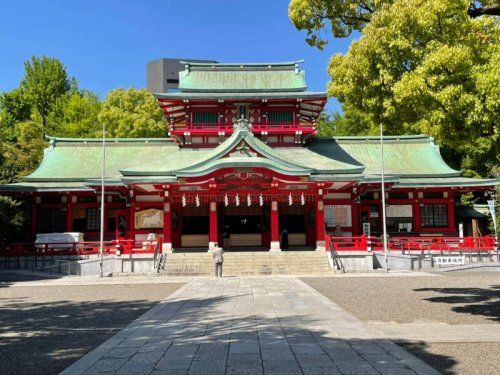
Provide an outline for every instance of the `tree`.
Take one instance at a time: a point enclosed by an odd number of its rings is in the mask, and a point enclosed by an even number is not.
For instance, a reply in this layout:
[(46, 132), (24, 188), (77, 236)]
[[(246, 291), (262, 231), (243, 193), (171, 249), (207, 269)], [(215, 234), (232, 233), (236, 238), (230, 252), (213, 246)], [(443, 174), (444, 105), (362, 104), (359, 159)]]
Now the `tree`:
[(162, 111), (158, 105), (156, 100), (152, 94), (146, 90), (131, 88), (127, 90), (121, 88), (112, 91), (108, 94), (103, 104), (102, 109), (98, 117), (100, 123), (105, 124), (108, 137), (162, 137), (166, 136), (166, 123)]
[(291, 0), (289, 7), (289, 16), (296, 28), (300, 30), (307, 30), (307, 35), (306, 40), (311, 46), (315, 46), (321, 49), (327, 44), (327, 40), (321, 35), (329, 23), (331, 33), (337, 38), (343, 38), (348, 36), (354, 31), (360, 31), (370, 22), (374, 12), (387, 4), (392, 4), (395, 0)]
[(345, 104), (343, 108), (343, 113), (333, 112), (330, 114), (322, 113), (318, 119), (317, 124), (318, 136), (342, 136), (363, 135), (378, 134), (378, 127), (374, 126), (366, 115), (347, 106)]
[(14, 128), (16, 123), (26, 121), (31, 117), (32, 108), (25, 92), (21, 88), (17, 88), (9, 92), (0, 94), (0, 137), (5, 141), (11, 141), (15, 140)]
[(42, 128), (39, 124), (32, 121), (17, 123), (15, 128), (16, 136), (16, 142), (3, 143), (1, 148), (3, 162), (0, 171), (0, 183), (6, 183), (17, 182), (24, 176), (30, 173), (36, 169), (40, 163), (43, 155), (43, 150), (47, 144), (42, 138), (43, 134)]
[(10, 242), (16, 239), (22, 238), (26, 231), (24, 230), (27, 219), (27, 210), (24, 202), (17, 201), (10, 197), (0, 196), (0, 242)]
[[(379, 10), (387, 8), (397, 0), (291, 0), (289, 7), (289, 16), (292, 22), (298, 30), (306, 30), (307, 34), (306, 40), (309, 45), (323, 49), (328, 42), (322, 34), (327, 28), (328, 24), (333, 37), (342, 38), (349, 36), (354, 31), (362, 31), (365, 26), (370, 22), (374, 13)], [(497, 0), (468, 0), (468, 15), (473, 18), (483, 15), (500, 15), (500, 6)]]
[(352, 43), (347, 54), (333, 56), (328, 70), (332, 80), (328, 89), (329, 95), (337, 97), (344, 107), (365, 115), (373, 125), (383, 124), (387, 134), (409, 134), (422, 133), (432, 136), (460, 161), (466, 175), (487, 175), (492, 166), (499, 164), (499, 133), (497, 125), (500, 119), (500, 25), (489, 17), (472, 18), (468, 16), (469, 0), (397, 0), (392, 4), (385, 3), (373, 13), (369, 23), (362, 29), (363, 35), (359, 40)]
[(101, 127), (98, 120), (98, 115), (101, 109), (102, 105), (98, 97), (89, 91), (84, 90), (66, 94), (57, 99), (51, 112), (48, 117), (48, 122), (50, 125), (50, 134), (55, 136), (64, 137), (91, 137), (100, 136), (99, 132)]
[(478, 2), (474, 1), (471, 3), (468, 12), (469, 16), (475, 18), (484, 15), (493, 15), (500, 16), (500, 5), (497, 0), (491, 0), (489, 1), (484, 1), (480, 3), (483, 3), (478, 5)]
[(25, 61), (25, 76), (21, 83), (21, 87), (26, 93), (30, 101), (40, 116), (44, 129), (47, 124), (47, 118), (58, 98), (69, 92), (76, 81), (68, 78), (66, 67), (57, 59), (43, 56), (41, 57), (32, 57), (30, 61)]

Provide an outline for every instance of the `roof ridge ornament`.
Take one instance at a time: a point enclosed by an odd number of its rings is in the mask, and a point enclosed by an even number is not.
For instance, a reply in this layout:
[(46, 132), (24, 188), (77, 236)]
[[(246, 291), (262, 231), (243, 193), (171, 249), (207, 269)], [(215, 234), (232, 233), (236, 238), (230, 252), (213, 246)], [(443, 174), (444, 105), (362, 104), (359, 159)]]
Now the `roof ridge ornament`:
[(233, 128), (236, 130), (243, 131), (251, 131), (252, 126), (250, 122), (247, 119), (243, 118), (243, 114), (242, 117), (233, 124)]

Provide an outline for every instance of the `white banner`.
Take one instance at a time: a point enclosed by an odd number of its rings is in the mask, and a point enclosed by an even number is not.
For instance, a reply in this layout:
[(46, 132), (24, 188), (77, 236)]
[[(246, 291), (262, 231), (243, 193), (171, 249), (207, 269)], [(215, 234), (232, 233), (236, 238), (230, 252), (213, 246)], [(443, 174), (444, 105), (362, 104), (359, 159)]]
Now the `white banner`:
[(492, 217), (493, 222), (495, 227), (496, 227), (496, 219), (495, 204), (495, 200), (489, 200), (487, 201), (489, 210)]

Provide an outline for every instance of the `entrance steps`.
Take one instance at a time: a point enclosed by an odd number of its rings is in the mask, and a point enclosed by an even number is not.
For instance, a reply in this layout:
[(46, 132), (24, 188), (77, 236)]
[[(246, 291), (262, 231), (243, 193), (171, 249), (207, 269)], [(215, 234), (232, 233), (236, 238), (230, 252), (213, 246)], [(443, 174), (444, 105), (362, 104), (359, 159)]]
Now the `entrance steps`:
[[(257, 252), (224, 252), (223, 276), (265, 275), (328, 275), (333, 273), (329, 265), (326, 253), (311, 251), (272, 252), (266, 251), (261, 251)], [(160, 270), (160, 274), (165, 274), (169, 276), (210, 276), (214, 275), (214, 261), (211, 253), (172, 253), (167, 255), (165, 265)]]

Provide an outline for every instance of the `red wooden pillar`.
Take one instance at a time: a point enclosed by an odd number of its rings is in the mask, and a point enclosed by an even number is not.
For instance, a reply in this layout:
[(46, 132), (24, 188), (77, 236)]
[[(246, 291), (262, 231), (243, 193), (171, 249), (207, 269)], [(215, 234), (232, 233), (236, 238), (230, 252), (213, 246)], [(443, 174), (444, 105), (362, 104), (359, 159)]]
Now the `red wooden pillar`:
[(67, 194), (66, 199), (66, 227), (67, 232), (72, 232), (73, 230), (73, 213), (72, 196)]
[(37, 232), (37, 226), (38, 228), (37, 221), (37, 202), (36, 204), (37, 197), (35, 194), (33, 197), (31, 208), (31, 236), (35, 237)]
[(454, 204), (453, 193), (452, 192), (448, 192), (448, 197), (450, 197), (450, 193), (452, 198), (451, 200), (450, 198), (447, 209), (448, 217), (448, 227), (450, 232), (456, 232), (455, 223), (455, 208)]
[(162, 250), (165, 252), (172, 252), (172, 221), (171, 204), (168, 197), (168, 192), (165, 192), (164, 198), (163, 217), (163, 246)]
[(271, 236), (270, 251), (281, 251), (280, 247), (279, 234), (279, 219), (278, 202), (273, 200), (271, 203), (271, 211), (270, 215), (271, 229)]
[(324, 208), (324, 202), (321, 197), (317, 200), (316, 211), (316, 251), (325, 251), (325, 231)]
[(130, 204), (129, 205), (127, 222), (127, 226), (129, 234), (128, 238), (135, 240), (135, 217), (136, 201), (135, 196), (133, 190), (130, 191), (129, 200)]
[(217, 204), (214, 200), (210, 202), (209, 211), (209, 251), (214, 249), (218, 246), (217, 242), (218, 240), (218, 236), (217, 213)]
[(360, 212), (359, 207), (360, 209), (360, 204), (359, 200), (357, 203), (352, 197), (353, 201), (351, 204), (351, 222), (352, 220), (351, 227), (352, 235), (355, 236), (360, 234), (361, 233), (360, 222)]
[[(421, 232), (421, 209), (419, 200), (418, 198), (413, 200), (413, 230), (416, 234)], [(418, 197), (418, 192), (414, 191), (414, 197)]]

